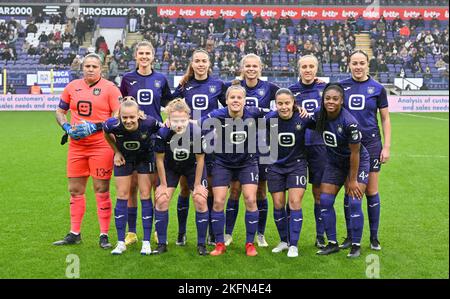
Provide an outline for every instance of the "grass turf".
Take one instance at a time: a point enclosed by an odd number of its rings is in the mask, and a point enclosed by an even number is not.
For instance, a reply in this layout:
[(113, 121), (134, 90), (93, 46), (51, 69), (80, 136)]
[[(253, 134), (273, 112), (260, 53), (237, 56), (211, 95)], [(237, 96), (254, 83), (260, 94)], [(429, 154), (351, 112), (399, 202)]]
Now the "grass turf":
[[(383, 249), (380, 253), (369, 250), (366, 201), (363, 208), (366, 218), (362, 246), (362, 256), (354, 261), (346, 258), (347, 250), (331, 256), (320, 257), (315, 255), (316, 250), (314, 246), (315, 228), (312, 197), (309, 185), (303, 201), (304, 221), (299, 246), (300, 257), (291, 260), (285, 253), (272, 255), (271, 250), (278, 242), (278, 235), (273, 220), (271, 198), (266, 233), (270, 248), (258, 249), (259, 255), (253, 259), (244, 255), (245, 229), (243, 218), (245, 211), (242, 201), (234, 235), (234, 242), (223, 257), (199, 257), (196, 252), (196, 235), (193, 205), (191, 201), (188, 224), (188, 244), (184, 247), (175, 246), (177, 231), (176, 208), (176, 193), (171, 203), (168, 238), (170, 251), (161, 256), (139, 256), (140, 244), (129, 247), (123, 256), (111, 256), (110, 251), (101, 250), (98, 246), (98, 224), (91, 182), (89, 182), (87, 196), (87, 209), (82, 228), (82, 245), (63, 247), (52, 246), (52, 242), (63, 237), (69, 229), (69, 200), (65, 170), (67, 147), (58, 145), (63, 131), (56, 125), (52, 112), (0, 112), (1, 139), (0, 148), (2, 158), (0, 162), (0, 199), (2, 215), (0, 219), (0, 278), (66, 278), (67, 255), (76, 254), (80, 259), (80, 278), (326, 278), (366, 278), (366, 269), (371, 262), (367, 256), (374, 253), (379, 257), (381, 278), (449, 278), (449, 222), (448, 113), (402, 114), (391, 114), (392, 124), (392, 136), (391, 161), (382, 167), (380, 179), (381, 214), (380, 239)], [(341, 193), (336, 202), (338, 238), (340, 242), (345, 235), (345, 226)], [(113, 244), (116, 240), (116, 234), (112, 218), (110, 238)], [(142, 238), (142, 229), (138, 218), (138, 236)], [(111, 192), (114, 204), (115, 193), (112, 179)], [(152, 247), (157, 246), (152, 239)]]

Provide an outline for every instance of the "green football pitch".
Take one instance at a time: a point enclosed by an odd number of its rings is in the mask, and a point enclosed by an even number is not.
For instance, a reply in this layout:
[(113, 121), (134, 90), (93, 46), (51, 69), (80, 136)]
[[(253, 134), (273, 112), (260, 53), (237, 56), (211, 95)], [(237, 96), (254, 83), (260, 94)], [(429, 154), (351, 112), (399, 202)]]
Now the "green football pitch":
[[(244, 249), (245, 235), (244, 218), (245, 210), (242, 201), (234, 235), (234, 241), (225, 255), (218, 257), (199, 257), (196, 252), (196, 235), (193, 205), (191, 201), (188, 224), (188, 243), (184, 248), (174, 245), (177, 234), (176, 197), (171, 201), (168, 238), (170, 251), (160, 256), (139, 256), (140, 245), (133, 245), (121, 256), (114, 256), (98, 247), (98, 224), (91, 182), (88, 187), (87, 198), (87, 209), (82, 228), (83, 241), (80, 245), (67, 247), (53, 247), (52, 242), (63, 237), (69, 230), (69, 200), (65, 170), (67, 147), (59, 144), (62, 131), (56, 124), (53, 112), (0, 112), (0, 157), (0, 278), (66, 278), (67, 267), (73, 266), (74, 255), (79, 262), (79, 278), (332, 278), (368, 278), (376, 265), (381, 278), (449, 278), (449, 124), (448, 113), (392, 114), (392, 145), (390, 162), (383, 166), (380, 178), (381, 220), (379, 237), (384, 250), (376, 252), (369, 249), (366, 202), (363, 207), (366, 215), (361, 258), (348, 260), (346, 250), (330, 256), (316, 256), (314, 247), (315, 227), (312, 198), (309, 185), (303, 203), (304, 221), (299, 246), (299, 257), (295, 259), (288, 258), (285, 254), (272, 254), (271, 250), (279, 241), (272, 215), (273, 207), (270, 203), (266, 235), (270, 247), (258, 249), (259, 255), (253, 258), (245, 256)], [(345, 224), (343, 213), (342, 194), (336, 201), (338, 238), (340, 242), (345, 236)], [(114, 223), (112, 219), (110, 236), (112, 244), (117, 241)], [(112, 179), (111, 192), (114, 204), (115, 192)], [(142, 230), (138, 219), (138, 235), (142, 238)]]

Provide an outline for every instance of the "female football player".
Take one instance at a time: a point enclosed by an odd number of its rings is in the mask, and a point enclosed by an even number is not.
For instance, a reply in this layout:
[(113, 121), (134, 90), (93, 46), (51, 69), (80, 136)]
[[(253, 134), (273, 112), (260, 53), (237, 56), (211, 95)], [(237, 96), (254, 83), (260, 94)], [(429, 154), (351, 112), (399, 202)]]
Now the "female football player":
[[(173, 99), (167, 79), (164, 75), (153, 70), (152, 65), (154, 60), (155, 50), (150, 42), (145, 40), (138, 43), (135, 48), (134, 55), (136, 62), (137, 68), (130, 72), (124, 74), (120, 87), (121, 92), (123, 96), (131, 96), (136, 99), (140, 109), (147, 115), (152, 117), (158, 121), (162, 122), (161, 111), (161, 107), (164, 107), (169, 101)], [(131, 195), (128, 204), (128, 233), (126, 237), (126, 246), (137, 242), (136, 228), (137, 210), (137, 177), (135, 173), (130, 188)], [(151, 157), (151, 174), (152, 184), (155, 188), (157, 176), (154, 173), (154, 157)]]
[[(302, 201), (307, 182), (307, 165), (305, 143), (305, 132), (307, 127), (314, 127), (314, 122), (308, 117), (303, 119), (298, 111), (294, 96), (289, 89), (282, 88), (277, 91), (275, 99), (277, 111), (273, 111), (265, 116), (268, 139), (273, 140), (270, 144), (271, 152), (271, 158), (275, 152), (272, 149), (277, 148), (276, 154), (273, 158), (273, 162), (268, 168), (268, 188), (271, 193), (274, 204), (274, 220), (280, 236), (281, 241), (271, 252), (278, 253), (289, 248), (287, 257), (298, 257), (298, 251), (297, 245), (300, 237), (303, 219), (302, 206)], [(288, 203), (290, 208), (289, 231), (288, 237), (288, 222), (285, 208), (286, 204), (286, 191), (288, 191)], [(277, 128), (274, 132), (273, 128)]]
[(200, 128), (195, 125), (189, 123), (190, 113), (190, 109), (183, 99), (175, 99), (168, 104), (165, 111), (167, 112), (170, 128), (162, 128), (158, 132), (155, 148), (159, 179), (159, 183), (155, 195), (156, 199), (155, 220), (155, 227), (158, 237), (158, 247), (154, 254), (160, 254), (167, 251), (166, 239), (167, 241), (168, 213), (169, 203), (181, 177), (185, 177), (190, 190), (193, 191), (193, 196), (196, 212), (197, 238), (197, 245), (198, 253), (203, 256), (208, 254), (205, 244), (209, 218), (209, 214), (207, 206), (207, 199), (208, 195), (205, 162), (202, 150), (202, 138)]
[(328, 84), (325, 88), (323, 93), (319, 111), (315, 112), (314, 117), (316, 121), (316, 130), (323, 136), (324, 142), (327, 147), (327, 161), (322, 179), (320, 200), (321, 214), (328, 240), (328, 245), (324, 248), (319, 250), (316, 254), (323, 255), (334, 253), (339, 251), (336, 234), (336, 216), (334, 208), (335, 198), (341, 187), (345, 184), (345, 193), (350, 199), (349, 203), (350, 209), (350, 225), (352, 232), (351, 250), (347, 256), (352, 258), (360, 256), (360, 243), (362, 236), (364, 220), (361, 204), (368, 180), (369, 164), (369, 154), (361, 142), (361, 133), (357, 120), (343, 107), (344, 99), (344, 90), (339, 84)]
[[(372, 250), (382, 250), (378, 238), (378, 230), (380, 218), (380, 198), (378, 192), (378, 183), (381, 164), (387, 163), (390, 157), (391, 133), (391, 126), (388, 108), (388, 103), (386, 91), (383, 86), (368, 75), (368, 55), (364, 52), (360, 50), (356, 50), (349, 56), (349, 66), (352, 77), (341, 82), (345, 92), (344, 106), (355, 118), (359, 122), (362, 135), (361, 143), (365, 146), (370, 156), (370, 165), (369, 180), (366, 192), (368, 214), (370, 229), (370, 245)], [(350, 247), (351, 233), (349, 226), (349, 214), (348, 205), (349, 197), (344, 198), (344, 209), (346, 217), (347, 229), (347, 237), (341, 247), (346, 248)], [(378, 112), (380, 114), (381, 124), (383, 132), (383, 141), (382, 143), (377, 117)]]
[(127, 203), (131, 195), (130, 190), (133, 173), (137, 171), (137, 178), (142, 208), (142, 222), (144, 234), (141, 252), (142, 255), (151, 255), (150, 239), (153, 220), (153, 206), (151, 198), (151, 186), (150, 171), (152, 144), (152, 134), (155, 134), (163, 125), (153, 117), (145, 115), (133, 97), (127, 96), (123, 100), (120, 106), (119, 114), (117, 118), (111, 118), (105, 122), (104, 129), (106, 139), (111, 147), (114, 151), (114, 171), (116, 186), (117, 200), (115, 210), (115, 220), (118, 237), (118, 243), (115, 249), (111, 253), (114, 255), (120, 255), (126, 250), (125, 237), (125, 233), (128, 215)]
[[(279, 87), (272, 83), (260, 79), (262, 72), (262, 62), (260, 56), (253, 54), (247, 54), (242, 58), (240, 63), (241, 77), (240, 84), (245, 88), (246, 92), (245, 106), (249, 107), (253, 106), (267, 109), (271, 109), (271, 104)], [(256, 241), (259, 247), (267, 247), (268, 245), (264, 236), (267, 218), (268, 208), (268, 204), (266, 192), (266, 181), (267, 183), (266, 171), (267, 165), (263, 164), (259, 164), (259, 181), (257, 195), (257, 204), (259, 212), (259, 218)], [(231, 184), (229, 200), (227, 201), (226, 214), (225, 234), (224, 238), (226, 247), (232, 243), (232, 234), (238, 214), (239, 206), (239, 201), (241, 190), (239, 181), (234, 178)], [(231, 82), (225, 85), (231, 86)]]
[[(83, 78), (70, 82), (63, 91), (59, 105), (56, 111), (56, 120), (70, 138), (67, 162), (67, 173), (70, 196), (70, 210), (71, 228), (69, 233), (63, 239), (54, 243), (54, 245), (64, 245), (79, 244), (81, 240), (81, 225), (86, 207), (85, 189), (90, 175), (93, 179), (93, 184), (95, 196), (97, 203), (97, 212), (100, 225), (100, 237), (99, 244), (101, 248), (107, 249), (111, 247), (108, 237), (111, 213), (111, 202), (109, 188), (113, 165), (113, 152), (100, 132), (103, 127), (102, 123), (118, 111), (121, 94), (115, 84), (101, 77), (101, 69), (102, 63), (101, 59), (97, 54), (91, 53), (84, 58), (82, 66), (83, 72)], [(70, 111), (71, 118), (70, 124), (65, 115)]]
[[(212, 77), (212, 68), (208, 52), (202, 49), (196, 49), (193, 53), (185, 75), (182, 78), (173, 95), (175, 97), (184, 98), (191, 111), (191, 118), (197, 120), (219, 107), (219, 102), (223, 107), (225, 104), (225, 99), (224, 95), (226, 90), (224, 83), (220, 80)], [(179, 229), (178, 237), (176, 245), (184, 245), (186, 242), (186, 225), (189, 207), (189, 189), (186, 181), (183, 176), (179, 184), (181, 188), (177, 205)], [(208, 179), (210, 182), (211, 176), (211, 169), (214, 157), (212, 154), (207, 154), (205, 159), (207, 168)], [(209, 211), (212, 211), (212, 189), (209, 193), (208, 203)], [(214, 242), (213, 241), (211, 225), (209, 227), (210, 243)]]
[[(314, 207), (314, 211), (316, 226), (316, 241), (315, 243), (318, 248), (322, 248), (326, 245), (324, 238), (324, 227), (320, 215), (320, 186), (327, 155), (325, 146), (321, 136), (314, 130), (306, 129), (305, 143), (307, 154), (309, 181), (312, 186), (312, 191), (315, 202)], [(297, 105), (304, 108), (311, 116), (318, 107), (321, 100), (321, 96), (325, 83), (319, 82), (316, 78), (318, 67), (318, 61), (316, 57), (312, 55), (305, 55), (299, 59), (298, 64), (300, 80), (289, 88), (295, 96)]]
[[(246, 232), (246, 241), (245, 248), (247, 256), (256, 256), (257, 252), (253, 243), (258, 224), (258, 211), (256, 203), (256, 197), (258, 182), (258, 164), (256, 152), (256, 123), (255, 118), (261, 117), (268, 112), (256, 107), (245, 107), (246, 90), (240, 85), (240, 82), (236, 80), (226, 93), (226, 108), (217, 109), (200, 119), (201, 126), (208, 126), (215, 122), (216, 134), (215, 145), (219, 145), (215, 150), (215, 160), (212, 172), (212, 183), (214, 199), (213, 209), (211, 213), (211, 221), (216, 242), (216, 246), (211, 255), (216, 256), (225, 253), (226, 249), (224, 242), (224, 208), (228, 187), (233, 177), (237, 177), (241, 185), (247, 211), (245, 216)], [(251, 141), (254, 145), (253, 149), (248, 145)]]

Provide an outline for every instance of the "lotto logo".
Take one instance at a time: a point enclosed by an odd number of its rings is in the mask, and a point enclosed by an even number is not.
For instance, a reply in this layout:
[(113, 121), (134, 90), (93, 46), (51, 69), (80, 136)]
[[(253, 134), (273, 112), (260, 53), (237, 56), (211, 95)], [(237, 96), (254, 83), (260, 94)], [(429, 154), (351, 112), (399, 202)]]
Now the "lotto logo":
[(137, 94), (137, 101), (139, 105), (152, 105), (153, 103), (153, 90), (149, 89), (140, 89)]
[(128, 142), (124, 142), (123, 145), (124, 148), (130, 151), (135, 151), (140, 149), (140, 142), (138, 141), (126, 141)]
[(198, 95), (194, 95), (192, 99), (192, 105), (193, 109), (200, 110), (204, 110), (208, 109), (209, 99), (207, 95), (199, 94)]
[(323, 134), (323, 139), (326, 146), (335, 147), (337, 147), (337, 139), (335, 134), (331, 132), (327, 131), (324, 131)]
[(183, 161), (188, 159), (189, 157), (189, 151), (186, 149), (175, 149), (173, 153), (174, 160), (177, 161)]
[(365, 95), (355, 94), (349, 97), (349, 109), (354, 110), (363, 110), (365, 107)]
[(315, 110), (318, 106), (319, 105), (317, 100), (315, 99), (307, 99), (302, 102), (302, 106), (309, 114), (313, 114)]
[(246, 97), (246, 101), (245, 105), (251, 107), (258, 107), (258, 99), (255, 97)]
[(291, 147), (295, 145), (295, 135), (292, 133), (280, 133), (278, 136), (278, 142), (280, 146), (287, 147)]
[(247, 132), (243, 131), (239, 131), (235, 132), (232, 132), (230, 135), (230, 142), (233, 144), (240, 144), (246, 141), (247, 137)]

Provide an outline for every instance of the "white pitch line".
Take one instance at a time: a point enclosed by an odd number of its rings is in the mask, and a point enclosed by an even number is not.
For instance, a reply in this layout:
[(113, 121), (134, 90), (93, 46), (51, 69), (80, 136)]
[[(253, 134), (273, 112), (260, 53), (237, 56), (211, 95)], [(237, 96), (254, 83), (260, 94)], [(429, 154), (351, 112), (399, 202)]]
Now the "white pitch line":
[(418, 115), (407, 113), (400, 113), (400, 115), (404, 115), (416, 117), (430, 119), (436, 120), (447, 121), (448, 123), (449, 119), (440, 118), (436, 117), (426, 116)]

